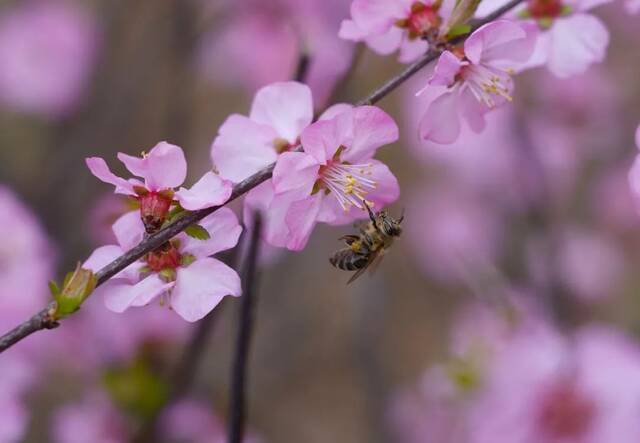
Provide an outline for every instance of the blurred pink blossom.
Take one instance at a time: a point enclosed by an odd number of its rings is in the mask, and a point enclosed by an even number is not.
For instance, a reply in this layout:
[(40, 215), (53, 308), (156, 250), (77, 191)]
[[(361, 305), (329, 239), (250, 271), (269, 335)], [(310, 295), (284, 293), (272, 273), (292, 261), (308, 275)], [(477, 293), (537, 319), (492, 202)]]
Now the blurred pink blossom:
[(374, 51), (382, 55), (387, 55), (400, 50), (399, 61), (403, 63), (410, 63), (426, 52), (429, 45), (426, 38), (436, 38), (452, 13), (453, 2), (448, 0), (439, 2), (428, 0), (424, 1), (406, 0), (354, 0), (350, 8), (352, 20), (343, 20), (339, 33), (340, 37), (348, 40), (363, 41)]
[[(512, 16), (519, 19), (524, 17), (525, 21), (537, 24), (541, 30), (534, 53), (527, 65), (529, 67), (535, 67), (544, 65), (556, 76), (561, 78), (568, 77), (585, 72), (590, 65), (604, 61), (609, 41), (609, 33), (601, 20), (588, 12), (594, 7), (611, 2), (613, 0), (529, 0), (525, 7), (513, 9)], [(476, 14), (481, 17), (486, 15), (507, 2), (506, 0), (484, 0), (480, 5)]]
[(324, 103), (328, 98), (334, 84), (349, 64), (353, 46), (337, 37), (339, 21), (347, 12), (347, 0), (327, 0), (320, 2), (309, 0), (274, 0), (267, 2), (256, 0), (246, 0), (242, 2), (229, 2), (221, 12), (228, 18), (204, 37), (199, 56), (199, 66), (204, 74), (216, 81), (243, 86), (251, 91), (273, 82), (290, 80), (296, 68), (296, 61), (303, 52), (310, 56), (310, 63), (305, 81), (311, 87), (318, 103)]
[(125, 419), (104, 394), (97, 391), (88, 393), (80, 401), (63, 406), (55, 412), (52, 428), (53, 440), (57, 443), (124, 443), (130, 440)]
[[(201, 240), (182, 233), (159, 249), (146, 255), (143, 261), (136, 262), (96, 289), (95, 293), (104, 296), (107, 309), (120, 313), (133, 306), (143, 306), (160, 296), (161, 304), (165, 302), (179, 315), (184, 319), (191, 322), (199, 320), (212, 310), (227, 295), (239, 296), (241, 292), (241, 285), (239, 277), (235, 271), (225, 264), (210, 256), (233, 247), (237, 244), (242, 229), (233, 211), (227, 208), (222, 208), (200, 221), (200, 225), (209, 233), (209, 239)], [(83, 266), (95, 272), (103, 266), (138, 244), (144, 232), (143, 224), (133, 212), (114, 226), (114, 231), (120, 245), (105, 246), (95, 250)]]
[(537, 36), (535, 27), (528, 25), (522, 25), (506, 20), (498, 20), (478, 28), (464, 43), (464, 50), (455, 53), (448, 51), (443, 52), (438, 61), (433, 74), (426, 85), (418, 94), (439, 92), (438, 97), (433, 100), (422, 117), (420, 125), (420, 138), (443, 144), (450, 144), (457, 140), (461, 131), (460, 119), (464, 120), (475, 133), (482, 132), (487, 125), (483, 115), (511, 100), (513, 85), (511, 78), (515, 68), (529, 59), (532, 53)]
[(3, 67), (0, 71), (0, 103), (21, 112), (36, 113), (55, 118), (63, 117), (74, 111), (82, 101), (88, 86), (98, 44), (98, 33), (93, 18), (79, 5), (69, 1), (47, 0), (24, 1), (13, 6), (5, 8), (0, 16), (0, 57)]

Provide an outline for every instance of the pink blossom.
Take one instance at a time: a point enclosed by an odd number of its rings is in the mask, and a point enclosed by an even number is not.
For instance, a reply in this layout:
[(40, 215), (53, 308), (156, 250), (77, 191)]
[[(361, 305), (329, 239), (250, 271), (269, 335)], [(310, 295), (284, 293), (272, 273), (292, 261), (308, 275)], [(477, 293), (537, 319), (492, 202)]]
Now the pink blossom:
[[(636, 158), (633, 164), (629, 173), (629, 182), (632, 194), (634, 199), (636, 203), (636, 210), (640, 213), (640, 154), (637, 154)], [(640, 126), (636, 129), (635, 138), (635, 142), (638, 149), (640, 150)]]
[(53, 256), (52, 247), (40, 223), (29, 209), (7, 188), (0, 185), (0, 225), (4, 234), (0, 246), (0, 329), (8, 330), (40, 309), (45, 305), (50, 296), (46, 282), (53, 277)]
[(351, 20), (344, 20), (341, 25), (339, 36), (344, 39), (356, 41), (364, 41), (374, 51), (385, 56), (399, 50), (399, 62), (410, 63), (426, 52), (429, 45), (428, 41), (437, 38), (443, 25), (451, 13), (453, 2), (449, 1), (439, 2), (428, 0), (354, 0), (351, 6)]
[(12, 350), (3, 355), (2, 363), (0, 367), (0, 442), (5, 442), (9, 443), (22, 441), (26, 432), (29, 419), (29, 413), (24, 401), (25, 393), (33, 384), (35, 380), (34, 367), (32, 363), (25, 360), (19, 350)]
[(625, 7), (629, 14), (637, 14), (640, 10), (640, 0), (627, 0), (625, 3)]
[(252, 91), (271, 83), (291, 79), (295, 71), (297, 60), (302, 53), (308, 54), (310, 61), (305, 81), (310, 87), (319, 103), (323, 103), (328, 99), (335, 83), (348, 66), (352, 52), (352, 44), (337, 38), (339, 19), (346, 14), (347, 2), (343, 0), (306, 1), (294, 0), (273, 0), (266, 2), (259, 0), (246, 0), (241, 2), (229, 2), (219, 11), (227, 17), (204, 36), (199, 52), (199, 66), (204, 75), (217, 82), (243, 86)]
[(89, 81), (97, 45), (97, 34), (94, 21), (88, 13), (70, 2), (49, 0), (45, 1), (21, 2), (14, 7), (5, 8), (0, 19), (0, 58), (3, 62), (3, 68), (0, 72), (0, 102), (22, 112), (37, 113), (56, 118), (63, 117), (74, 110), (80, 103)]
[[(133, 306), (144, 306), (160, 296), (160, 304), (165, 303), (185, 320), (193, 322), (200, 319), (213, 309), (227, 295), (240, 296), (241, 292), (240, 279), (234, 270), (211, 256), (219, 252), (235, 246), (242, 230), (234, 213), (229, 208), (222, 208), (200, 221), (200, 225), (209, 233), (210, 238), (206, 240), (199, 240), (182, 233), (158, 249), (146, 255), (143, 261), (136, 262), (98, 288), (96, 292), (104, 295), (106, 305), (108, 309), (120, 313)], [(131, 213), (127, 215), (113, 226), (119, 244), (106, 246), (96, 249), (84, 264), (85, 268), (96, 271), (138, 243), (144, 232), (141, 221)]]
[(443, 52), (427, 85), (419, 93), (439, 94), (428, 107), (421, 120), (419, 133), (422, 139), (444, 144), (450, 144), (458, 138), (461, 130), (460, 120), (464, 119), (471, 129), (478, 134), (486, 126), (484, 114), (512, 100), (513, 85), (511, 76), (518, 65), (528, 60), (532, 53), (537, 35), (534, 26), (522, 25), (506, 20), (499, 20), (480, 27), (465, 41), (464, 50), (447, 51)]
[(89, 442), (102, 443), (126, 443), (129, 438), (126, 420), (103, 393), (96, 391), (88, 394), (78, 402), (66, 405), (56, 411), (53, 420), (53, 438), (56, 443), (85, 443)]
[(141, 216), (148, 232), (153, 232), (161, 227), (170, 208), (174, 201), (178, 202), (182, 208), (189, 210), (196, 210), (218, 205), (225, 203), (231, 194), (232, 186), (230, 182), (222, 179), (216, 174), (210, 171), (206, 173), (189, 189), (181, 187), (178, 191), (174, 192), (174, 188), (180, 186), (186, 178), (187, 166), (183, 151), (180, 147), (164, 142), (159, 142), (148, 154), (144, 153), (142, 157), (135, 157), (122, 153), (118, 153), (118, 158), (133, 175), (143, 178), (144, 182), (134, 178), (126, 180), (112, 173), (104, 160), (98, 157), (87, 158), (86, 163), (93, 175), (102, 181), (116, 186), (115, 193), (131, 196), (137, 199), (140, 205)]
[(318, 221), (336, 225), (350, 222), (367, 216), (363, 201), (373, 208), (381, 208), (397, 199), (399, 195), (398, 182), (386, 165), (372, 158), (378, 148), (398, 140), (398, 128), (391, 117), (378, 108), (370, 106), (352, 108), (341, 107), (333, 118), (318, 121), (307, 127), (301, 134), (303, 152), (285, 152), (278, 158), (273, 177), (275, 196), (273, 205), (282, 205), (280, 215), (289, 231), (286, 241), (286, 247), (291, 250), (301, 250), (305, 246), (311, 232)]
[[(541, 31), (534, 53), (527, 66), (532, 67), (546, 65), (550, 72), (561, 78), (568, 77), (582, 73), (592, 64), (602, 62), (605, 58), (609, 40), (609, 33), (602, 21), (597, 17), (588, 12), (593, 8), (610, 2), (613, 0), (529, 0), (525, 6), (513, 15), (528, 22), (537, 24)], [(480, 16), (485, 15), (506, 2), (505, 0), (484, 0), (476, 12)]]

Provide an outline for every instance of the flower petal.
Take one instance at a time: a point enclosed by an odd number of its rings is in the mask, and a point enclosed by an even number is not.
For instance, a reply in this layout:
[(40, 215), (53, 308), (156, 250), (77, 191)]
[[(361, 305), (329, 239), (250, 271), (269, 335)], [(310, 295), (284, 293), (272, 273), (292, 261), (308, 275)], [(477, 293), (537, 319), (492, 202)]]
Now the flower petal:
[(145, 229), (141, 219), (139, 211), (131, 211), (118, 218), (112, 227), (112, 229), (120, 246), (126, 251), (127, 251), (138, 245), (144, 237)]
[(218, 260), (211, 258), (205, 258), (196, 261), (186, 268), (179, 268), (176, 283), (171, 296), (171, 307), (184, 319), (191, 322), (199, 320), (209, 313), (227, 295), (239, 296), (242, 292), (240, 279), (236, 271)]
[(245, 198), (245, 203), (243, 211), (243, 219), (246, 226), (251, 226), (254, 211), (261, 211), (263, 218), (262, 239), (271, 246), (285, 248), (289, 235), (289, 230), (286, 224), (285, 219), (287, 213), (292, 202), (296, 200), (291, 193), (285, 194), (274, 195), (273, 185), (271, 181), (267, 181), (250, 191)]
[(606, 51), (609, 41), (609, 34), (604, 24), (596, 17), (590, 14), (578, 13), (565, 18), (557, 19), (551, 30), (551, 44), (549, 45), (548, 68), (557, 77), (564, 78), (584, 72), (592, 63), (602, 62), (606, 55)]
[(185, 156), (181, 148), (166, 142), (160, 142), (145, 156), (142, 158), (132, 156), (122, 153), (118, 153), (118, 159), (124, 163), (127, 168), (132, 174), (144, 178), (146, 187), (152, 191), (156, 191), (166, 189), (171, 189), (181, 185), (185, 181), (187, 168)]
[(285, 220), (290, 232), (290, 236), (287, 241), (287, 249), (297, 251), (304, 249), (313, 230), (316, 224), (318, 215), (321, 208), (322, 202), (324, 195), (321, 191), (305, 199), (296, 201), (291, 204), (285, 218)]
[(311, 194), (314, 184), (317, 180), (320, 166), (315, 158), (306, 152), (287, 152), (280, 155), (275, 166), (273, 174), (273, 186), (276, 194), (288, 192), (293, 192), (300, 198), (304, 198)]
[(351, 6), (351, 15), (359, 28), (368, 33), (381, 33), (385, 32), (391, 27), (397, 19), (407, 18), (408, 14), (407, 1), (371, 0), (355, 0)]
[(301, 83), (289, 81), (291, 82), (277, 82), (264, 87), (257, 92), (253, 101), (249, 118), (257, 123), (267, 125), (275, 129), (279, 137), (283, 138), (292, 143), (296, 141), (303, 129), (311, 123), (313, 118), (313, 105), (311, 91), (309, 87)]
[(175, 193), (175, 197), (183, 208), (192, 211), (206, 208), (223, 204), (229, 199), (233, 187), (231, 182), (220, 178), (220, 176), (210, 171), (204, 175), (189, 189), (183, 187)]
[(239, 182), (271, 163), (275, 162), (277, 155), (273, 142), (279, 137), (274, 129), (266, 125), (261, 125), (242, 115), (234, 114), (227, 118), (220, 128), (218, 134), (211, 147), (211, 156), (213, 163), (221, 176), (234, 182)]
[(446, 92), (431, 102), (421, 120), (419, 126), (419, 134), (421, 139), (430, 141), (441, 144), (451, 144), (460, 136), (460, 122), (458, 104), (458, 90), (454, 89)]
[(123, 312), (131, 306), (141, 306), (151, 301), (151, 300), (174, 286), (174, 282), (166, 283), (161, 280), (157, 274), (152, 274), (137, 283), (132, 285), (119, 279), (112, 281), (99, 288), (104, 295), (105, 305), (109, 310), (119, 313)]
[(397, 141), (399, 136), (399, 130), (393, 118), (379, 108), (372, 106), (361, 106), (353, 109), (353, 138), (351, 143), (341, 156), (342, 160), (357, 163), (373, 157), (378, 148), (384, 145)]
[[(458, 74), (462, 66), (462, 62), (459, 58), (449, 51), (444, 51), (439, 58), (434, 70), (433, 76), (429, 79), (428, 84), (435, 86), (444, 86), (448, 87), (454, 84), (456, 75)], [(418, 94), (422, 92), (421, 90)]]
[(410, 63), (418, 59), (422, 55), (426, 53), (429, 47), (428, 43), (424, 40), (420, 39), (412, 39), (404, 38), (400, 46), (400, 54), (397, 60), (402, 63)]
[(123, 249), (116, 245), (108, 245), (100, 247), (93, 251), (87, 260), (83, 263), (82, 267), (93, 272), (97, 272), (106, 265), (124, 253)]
[(230, 208), (223, 207), (201, 220), (199, 224), (206, 229), (210, 236), (209, 240), (203, 240), (195, 239), (184, 234), (180, 234), (181, 245), (180, 252), (192, 254), (196, 257), (206, 257), (231, 248), (237, 245), (242, 229), (234, 212)]
[(465, 42), (464, 47), (465, 55), (473, 64), (488, 63), (497, 60), (505, 60), (523, 62), (530, 58), (535, 42), (537, 36), (530, 24), (523, 24), (508, 20), (497, 20), (482, 26), (474, 32), (469, 37)]
[(92, 157), (85, 160), (86, 164), (93, 175), (102, 181), (106, 183), (114, 185), (116, 188), (115, 193), (127, 195), (136, 195), (133, 189), (133, 185), (126, 180), (113, 174), (110, 170), (104, 159), (97, 157)]

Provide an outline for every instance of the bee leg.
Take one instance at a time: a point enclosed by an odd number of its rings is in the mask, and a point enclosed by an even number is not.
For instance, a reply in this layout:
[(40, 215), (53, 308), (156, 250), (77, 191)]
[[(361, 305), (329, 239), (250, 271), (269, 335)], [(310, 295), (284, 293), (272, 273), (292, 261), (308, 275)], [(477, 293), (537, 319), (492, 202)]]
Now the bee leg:
[(370, 220), (375, 224), (376, 220), (375, 215), (372, 211), (370, 207), (367, 203), (366, 200), (363, 200), (363, 203), (365, 207), (367, 210)]

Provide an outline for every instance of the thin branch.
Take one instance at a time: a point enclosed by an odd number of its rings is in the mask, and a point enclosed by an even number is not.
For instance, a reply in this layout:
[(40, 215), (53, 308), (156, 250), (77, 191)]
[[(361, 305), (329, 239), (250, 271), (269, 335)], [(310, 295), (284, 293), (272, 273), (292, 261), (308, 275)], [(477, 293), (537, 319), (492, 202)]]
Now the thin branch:
[(249, 352), (254, 321), (254, 311), (258, 277), (257, 264), (259, 254), (261, 222), (261, 214), (256, 212), (253, 225), (246, 260), (245, 258), (243, 281), (245, 286), (238, 313), (238, 329), (235, 348), (235, 352), (231, 375), (232, 379), (230, 390), (230, 412), (228, 424), (228, 443), (241, 443), (243, 439), (246, 417), (246, 384)]
[[(222, 205), (191, 212), (155, 234), (145, 239), (138, 245), (113, 261), (96, 273), (99, 286), (131, 264), (142, 258), (145, 254), (156, 249), (189, 226), (201, 220), (225, 205)], [(356, 103), (356, 105), (375, 104), (407, 80), (425, 66), (439, 56), (440, 51), (430, 51), (400, 73), (365, 98)], [(40, 330), (53, 328), (51, 318), (47, 314), (53, 305), (49, 305), (46, 309), (38, 313), (0, 338), (0, 353), (4, 351), (19, 341)], [(267, 166), (234, 186), (231, 196), (227, 203), (231, 202), (267, 180), (271, 178), (275, 163)], [(503, 13), (514, 7), (524, 0), (513, 0), (506, 5), (485, 18), (477, 22), (474, 29), (493, 20)], [(298, 145), (297, 150), (302, 149)]]

